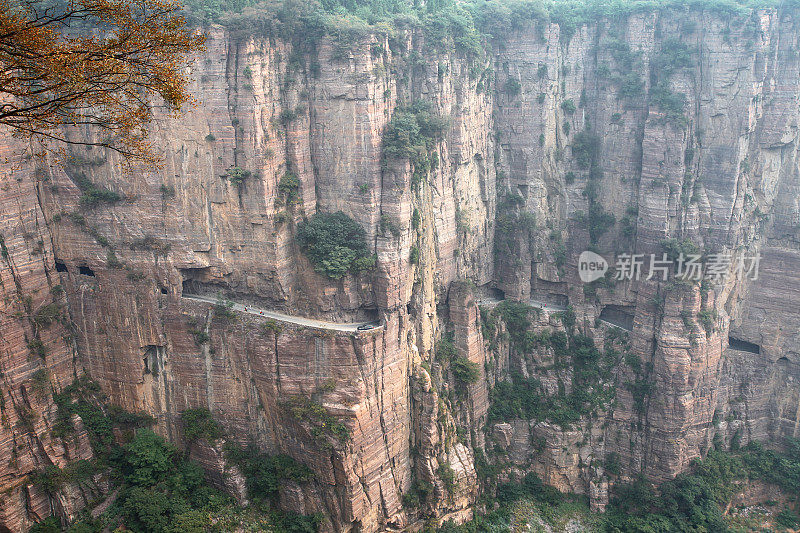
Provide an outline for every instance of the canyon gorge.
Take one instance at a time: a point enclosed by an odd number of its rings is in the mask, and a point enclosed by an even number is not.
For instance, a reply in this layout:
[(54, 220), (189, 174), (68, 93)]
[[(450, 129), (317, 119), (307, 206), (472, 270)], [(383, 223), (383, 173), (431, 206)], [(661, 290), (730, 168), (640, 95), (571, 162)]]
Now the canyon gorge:
[[(207, 408), (225, 432), (221, 439), (193, 441), (189, 449), (214, 484), (246, 503), (245, 476), (225, 456), (224, 445), (254, 443), (262, 452), (288, 455), (314, 472), (311, 480), (286, 481), (280, 488), (280, 507), (299, 514), (324, 514), (323, 531), (365, 532), (413, 530), (425, 519), (467, 521), (487, 488), (488, 471), (501, 482), (533, 472), (548, 486), (587, 497), (593, 510), (605, 509), (613, 486), (644, 475), (654, 483), (672, 479), (713, 448), (800, 438), (800, 11), (795, 8), (755, 8), (733, 13), (695, 6), (640, 10), (574, 25), (538, 18), (488, 21), (482, 51), (399, 19), (390, 30), (370, 27), (355, 35), (286, 36), (254, 8), (224, 24), (208, 24), (206, 50), (192, 59), (189, 76), (196, 105), (179, 117), (160, 112), (148, 131), (163, 162), (158, 168), (127, 168), (119, 153), (71, 146), (63, 158), (36, 156), (32, 147), (7, 134), (0, 142), (0, 411), (0, 532), (24, 531), (51, 514), (70, 519), (110, 495), (109, 480), (99, 473), (90, 484), (68, 483), (52, 494), (32, 481), (33, 471), (94, 458), (89, 436), (77, 414), (68, 437), (56, 431), (60, 414), (54, 395), (85, 374), (111, 404), (154, 417), (155, 432), (180, 446), (187, 444), (180, 419), (186, 409)], [(578, 278), (578, 255), (594, 250), (613, 266), (619, 254), (731, 254), (727, 276), (705, 280)], [(363, 228), (372, 266), (333, 277), (319, 270), (297, 238), (300, 226), (317, 213), (341, 212)], [(741, 257), (761, 257), (757, 275), (734, 269)], [(70, 138), (92, 138), (91, 130), (75, 127)]]

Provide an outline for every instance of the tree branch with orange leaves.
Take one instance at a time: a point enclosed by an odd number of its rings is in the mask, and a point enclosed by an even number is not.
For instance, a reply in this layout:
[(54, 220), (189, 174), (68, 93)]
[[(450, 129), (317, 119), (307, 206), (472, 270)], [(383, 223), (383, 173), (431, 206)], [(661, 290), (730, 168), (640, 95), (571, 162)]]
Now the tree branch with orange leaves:
[[(70, 144), (106, 147), (115, 150), (131, 161), (157, 163), (159, 158), (147, 138), (147, 126), (154, 118), (153, 109), (160, 106), (176, 114), (193, 101), (188, 89), (187, 69), (193, 54), (203, 49), (205, 37), (187, 26), (177, 0), (11, 0), (9, 6), (0, 11), (0, 124), (11, 128), (17, 136), (42, 142), (48, 149)], [(96, 140), (90, 138), (70, 139), (69, 127), (92, 126)]]

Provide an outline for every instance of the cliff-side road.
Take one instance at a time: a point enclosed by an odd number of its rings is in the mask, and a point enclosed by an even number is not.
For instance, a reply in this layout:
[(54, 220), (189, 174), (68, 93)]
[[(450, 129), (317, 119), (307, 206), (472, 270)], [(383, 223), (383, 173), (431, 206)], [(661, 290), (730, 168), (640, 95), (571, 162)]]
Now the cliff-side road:
[[(239, 312), (243, 312), (262, 317), (303, 326), (345, 332), (356, 332), (360, 326), (369, 325), (374, 325), (372, 329), (381, 328), (382, 326), (373, 322), (343, 323), (336, 323), (307, 318), (288, 315), (251, 306), (233, 302), (232, 310)], [(217, 298), (208, 297), (197, 295), (184, 295), (182, 298), (214, 304), (220, 303)]]

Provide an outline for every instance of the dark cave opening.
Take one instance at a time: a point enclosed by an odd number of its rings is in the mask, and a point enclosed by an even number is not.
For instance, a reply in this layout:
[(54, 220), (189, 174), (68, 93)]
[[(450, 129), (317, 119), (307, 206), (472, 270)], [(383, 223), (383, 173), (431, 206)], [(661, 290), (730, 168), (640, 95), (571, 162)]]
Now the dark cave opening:
[(732, 337), (729, 337), (729, 348), (735, 350), (747, 352), (756, 354), (760, 354), (760, 346), (754, 343), (753, 343)]
[(505, 299), (505, 293), (501, 289), (495, 288), (490, 288), (489, 290), (489, 294), (491, 298), (501, 301)]
[(629, 306), (607, 305), (602, 310), (598, 318), (603, 321), (631, 332), (633, 326), (634, 315), (633, 312), (633, 308)]

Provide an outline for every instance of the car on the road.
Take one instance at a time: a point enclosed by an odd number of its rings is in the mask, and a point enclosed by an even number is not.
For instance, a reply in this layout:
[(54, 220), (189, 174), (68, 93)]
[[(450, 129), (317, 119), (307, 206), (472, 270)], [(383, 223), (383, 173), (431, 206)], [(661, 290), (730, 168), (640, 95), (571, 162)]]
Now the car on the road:
[(366, 324), (363, 324), (357, 327), (357, 330), (362, 331), (370, 330), (376, 328), (374, 327), (378, 327), (374, 324), (368, 324), (370, 323)]

